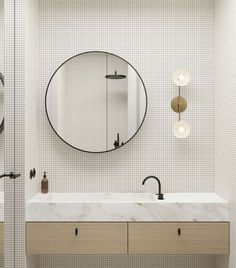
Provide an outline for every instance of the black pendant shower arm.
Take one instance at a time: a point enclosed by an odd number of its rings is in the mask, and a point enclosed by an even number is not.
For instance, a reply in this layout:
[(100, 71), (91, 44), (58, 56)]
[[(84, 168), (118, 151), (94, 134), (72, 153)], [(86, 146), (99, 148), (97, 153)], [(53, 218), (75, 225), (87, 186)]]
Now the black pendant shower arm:
[(106, 74), (105, 77), (107, 79), (119, 80), (126, 79), (126, 75), (122, 74), (118, 74), (116, 70), (115, 69), (114, 74)]
[(16, 178), (21, 176), (21, 174), (15, 174), (12, 172), (8, 173), (10, 174), (4, 174), (0, 175), (0, 179), (5, 177), (9, 177), (11, 179), (16, 179)]

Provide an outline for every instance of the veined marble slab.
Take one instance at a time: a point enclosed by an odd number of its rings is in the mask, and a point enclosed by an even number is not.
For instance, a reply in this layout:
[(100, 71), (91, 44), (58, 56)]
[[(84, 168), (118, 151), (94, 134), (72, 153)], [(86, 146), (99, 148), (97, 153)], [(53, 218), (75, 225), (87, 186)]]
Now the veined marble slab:
[(121, 221), (125, 222), (140, 221), (229, 221), (229, 204), (215, 193), (168, 193), (164, 194), (164, 200), (158, 200), (154, 194), (146, 193), (53, 193), (43, 194), (39, 193), (27, 202), (26, 209), (26, 221), (34, 221), (38, 222), (49, 221), (108, 221)]
[(0, 192), (0, 222), (4, 222), (4, 192)]

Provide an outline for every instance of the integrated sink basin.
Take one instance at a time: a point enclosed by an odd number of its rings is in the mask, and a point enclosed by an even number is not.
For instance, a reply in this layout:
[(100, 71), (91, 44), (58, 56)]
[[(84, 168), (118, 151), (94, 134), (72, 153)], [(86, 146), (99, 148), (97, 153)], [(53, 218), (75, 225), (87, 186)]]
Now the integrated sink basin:
[(137, 221), (229, 221), (229, 212), (228, 203), (220, 197), (214, 193), (166, 193), (163, 200), (158, 200), (156, 195), (148, 193), (53, 193), (43, 194), (39, 193), (27, 202), (26, 209), (26, 220), (35, 222), (48, 221), (58, 222), (67, 221), (97, 221), (120, 221), (128, 222)]
[(46, 194), (37, 194), (34, 198), (29, 201), (33, 203), (33, 202), (60, 203), (96, 203), (100, 202), (105, 203), (118, 203), (129, 202), (133, 203), (138, 202), (153, 202), (156, 200), (156, 196), (154, 194), (144, 193), (50, 193)]

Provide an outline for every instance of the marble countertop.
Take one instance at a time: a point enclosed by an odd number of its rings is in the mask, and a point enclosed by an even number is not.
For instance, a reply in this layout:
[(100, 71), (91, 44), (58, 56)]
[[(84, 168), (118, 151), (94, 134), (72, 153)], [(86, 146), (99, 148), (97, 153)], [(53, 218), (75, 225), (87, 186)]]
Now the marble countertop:
[(100, 202), (105, 203), (109, 202), (114, 203), (132, 202), (158, 203), (156, 202), (165, 203), (171, 203), (176, 202), (187, 203), (185, 202), (192, 203), (228, 203), (215, 193), (168, 193), (164, 194), (164, 200), (158, 200), (154, 194), (148, 193), (52, 193), (44, 194), (38, 193), (31, 199), (30, 199), (28, 203), (73, 203), (81, 203), (88, 202), (95, 203)]
[(26, 221), (42, 222), (55, 221), (118, 221), (128, 222), (133, 221), (229, 221), (229, 204), (215, 193), (168, 193), (164, 194), (164, 200), (158, 200), (154, 194), (146, 193), (52, 193), (44, 194), (38, 193), (26, 203)]

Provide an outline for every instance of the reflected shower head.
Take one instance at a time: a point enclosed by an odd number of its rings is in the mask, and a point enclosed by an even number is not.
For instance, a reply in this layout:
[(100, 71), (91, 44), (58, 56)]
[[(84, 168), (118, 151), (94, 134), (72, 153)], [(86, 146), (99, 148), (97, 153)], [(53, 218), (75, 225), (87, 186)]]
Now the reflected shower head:
[(125, 79), (126, 77), (126, 75), (118, 74), (117, 75), (117, 71), (115, 71), (114, 74), (106, 75), (105, 78), (108, 79), (117, 79), (117, 80), (121, 79)]

